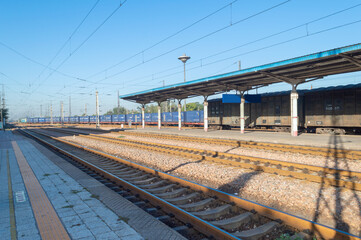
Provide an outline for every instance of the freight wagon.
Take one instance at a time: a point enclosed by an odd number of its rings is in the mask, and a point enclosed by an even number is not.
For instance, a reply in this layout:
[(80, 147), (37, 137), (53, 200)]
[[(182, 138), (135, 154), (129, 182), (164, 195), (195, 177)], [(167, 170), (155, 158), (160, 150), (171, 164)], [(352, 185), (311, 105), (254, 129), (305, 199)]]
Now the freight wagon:
[[(298, 100), (298, 125), (300, 129), (304, 129), (308, 132), (325, 133), (336, 133), (343, 134), (347, 132), (360, 132), (361, 128), (361, 84), (350, 85), (315, 89), (311, 90), (298, 90), (299, 97)], [(246, 101), (251, 96), (245, 95), (245, 127), (251, 128), (258, 127), (271, 128), (280, 131), (290, 131), (290, 91), (269, 93), (258, 95), (260, 102)], [(240, 126), (240, 103), (222, 103), (222, 99), (209, 100), (209, 127), (227, 129)], [(258, 96), (251, 95), (253, 99)]]

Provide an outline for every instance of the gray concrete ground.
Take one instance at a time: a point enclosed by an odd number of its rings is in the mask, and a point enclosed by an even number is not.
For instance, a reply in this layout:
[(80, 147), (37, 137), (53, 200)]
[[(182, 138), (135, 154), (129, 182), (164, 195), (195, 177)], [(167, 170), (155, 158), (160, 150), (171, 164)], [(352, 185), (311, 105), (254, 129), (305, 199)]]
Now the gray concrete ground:
[[(136, 128), (128, 129), (129, 131), (146, 132), (172, 134), (190, 136), (202, 137), (217, 138), (230, 139), (251, 141), (260, 142), (281, 143), (285, 144), (322, 147), (332, 147), (333, 142), (332, 141), (333, 137), (328, 134), (319, 134), (303, 133), (296, 137), (291, 136), (290, 133), (277, 132), (255, 131), (247, 131), (243, 134), (236, 130), (210, 130), (206, 132), (202, 129), (183, 129), (180, 131), (176, 128), (163, 128), (159, 130), (157, 128), (149, 127), (144, 128), (146, 129)], [(348, 149), (361, 150), (361, 135), (342, 135), (340, 137), (344, 149)], [(107, 128), (102, 126), (105, 130)]]
[[(36, 226), (36, 223), (22, 177), (15, 156), (15, 154), (10, 144), (11, 136), (2, 132), (0, 134), (0, 152), (1, 156), (0, 161), (0, 224), (0, 233), (1, 239), (11, 239), (10, 231), (10, 206), (8, 180), (11, 180), (13, 198), (14, 210), (16, 225), (17, 238), (25, 240), (27, 239), (32, 240), (41, 239), (39, 232)], [(9, 162), (10, 172), (8, 172), (7, 162)]]
[[(24, 137), (7, 133), (7, 135), (16, 140), (20, 148), (30, 165), (68, 232), (73, 239), (127, 239), (131, 240), (142, 239), (172, 239), (176, 240), (181, 239), (185, 239), (180, 234), (130, 202), (101, 183), (80, 170), (54, 153), (34, 141)], [(0, 142), (3, 137), (0, 132)]]
[[(17, 142), (38, 180), (42, 186), (53, 206), (72, 239), (126, 239), (130, 240), (143, 239), (143, 237), (127, 224), (112, 211), (86, 189), (57, 166), (26, 140), (21, 140), (17, 137)], [(7, 155), (7, 151), (10, 165), (10, 169), (15, 216), (17, 239), (41, 239), (27, 194), (22, 176), (13, 151), (9, 142), (15, 139), (11, 132), (0, 132), (0, 155), (1, 153), (0, 166), (0, 233), (1, 239), (11, 239), (10, 230), (9, 190), (8, 186)]]

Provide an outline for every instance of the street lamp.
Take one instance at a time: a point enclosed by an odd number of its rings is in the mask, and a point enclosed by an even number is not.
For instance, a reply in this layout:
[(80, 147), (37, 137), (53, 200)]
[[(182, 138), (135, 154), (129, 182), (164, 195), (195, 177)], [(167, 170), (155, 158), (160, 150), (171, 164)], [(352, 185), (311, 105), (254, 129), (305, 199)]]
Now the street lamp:
[[(185, 55), (187, 54), (184, 54), (181, 56), (177, 58), (182, 61), (184, 64), (184, 82), (186, 82), (186, 71), (185, 66), (188, 59), (189, 61), (190, 57), (188, 56)], [(184, 100), (184, 108), (186, 112), (186, 100)]]

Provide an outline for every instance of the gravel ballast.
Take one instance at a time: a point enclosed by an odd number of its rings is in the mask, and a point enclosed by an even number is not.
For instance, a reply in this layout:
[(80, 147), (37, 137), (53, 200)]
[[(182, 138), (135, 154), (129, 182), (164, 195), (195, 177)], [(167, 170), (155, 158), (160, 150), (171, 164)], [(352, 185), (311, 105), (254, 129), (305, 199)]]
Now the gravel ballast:
[[(225, 166), (202, 161), (197, 161), (145, 150), (74, 136), (61, 137), (76, 143), (103, 151), (175, 175), (240, 196), (253, 201), (302, 217), (361, 236), (361, 192), (337, 188), (315, 183), (259, 172)], [(261, 151), (250, 149), (234, 149), (229, 152), (273, 159), (319, 165), (332, 163), (332, 159), (322, 159), (322, 157), (307, 156), (299, 154), (293, 154)], [(138, 140), (149, 141), (181, 146), (194, 147), (218, 151), (226, 151), (231, 147), (189, 143), (179, 141), (139, 138)], [(353, 169), (359, 168), (361, 163), (344, 161), (348, 168)], [(136, 139), (137, 137), (126, 136), (127, 139)]]
[[(200, 143), (183, 141), (166, 139), (160, 139), (148, 137), (140, 137), (128, 135), (124, 135), (125, 138), (127, 139), (139, 141), (146, 141), (154, 143), (165, 144), (177, 146), (201, 149), (242, 155), (263, 158), (276, 160), (310, 165), (324, 167), (334, 168), (352, 171), (360, 171), (361, 167), (361, 161), (349, 160), (342, 159), (338, 158), (336, 162), (332, 153), (328, 156), (319, 156), (309, 155), (287, 152), (272, 151), (268, 150), (255, 149), (244, 147), (236, 147), (221, 145)], [(115, 137), (123, 136), (121, 133), (111, 133), (107, 134), (104, 134), (104, 136)]]

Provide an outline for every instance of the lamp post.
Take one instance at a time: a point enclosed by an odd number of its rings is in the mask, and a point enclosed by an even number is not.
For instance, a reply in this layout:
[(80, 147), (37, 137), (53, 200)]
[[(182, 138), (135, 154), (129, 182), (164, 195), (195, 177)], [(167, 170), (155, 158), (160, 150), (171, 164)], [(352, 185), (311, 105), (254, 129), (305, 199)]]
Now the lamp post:
[[(181, 56), (177, 58), (182, 61), (184, 64), (184, 82), (186, 82), (186, 68), (185, 68), (187, 60), (191, 59), (190, 58), (189, 56), (186, 56), (186, 54), (184, 54)], [(186, 100), (184, 100), (184, 106), (186, 112)]]

